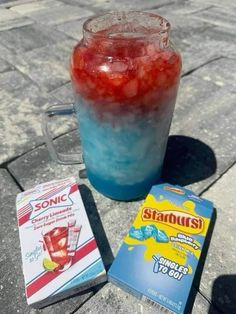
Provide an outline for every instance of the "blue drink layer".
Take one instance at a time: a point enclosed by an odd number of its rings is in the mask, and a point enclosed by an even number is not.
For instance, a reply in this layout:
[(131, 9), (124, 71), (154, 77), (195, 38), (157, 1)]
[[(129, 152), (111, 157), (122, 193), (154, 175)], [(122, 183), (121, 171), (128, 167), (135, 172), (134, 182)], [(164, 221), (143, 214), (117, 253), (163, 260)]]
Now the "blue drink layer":
[(117, 184), (114, 182), (107, 180), (103, 179), (102, 177), (92, 173), (89, 170), (87, 171), (88, 177), (93, 186), (101, 193), (110, 198), (117, 200), (127, 201), (141, 198), (145, 196), (150, 191), (150, 187), (156, 182), (160, 179), (160, 173), (156, 173), (152, 178), (146, 178), (143, 182), (134, 184), (132, 185), (125, 185)]
[(104, 113), (101, 117), (93, 109), (93, 107), (84, 103), (80, 100), (77, 109), (77, 117), (79, 125), (83, 154), (89, 180), (96, 189), (103, 194), (111, 198), (119, 200), (130, 200), (139, 198), (145, 196), (148, 192), (153, 184), (160, 180), (161, 171), (173, 108), (173, 106), (168, 106), (161, 112), (152, 112), (142, 114), (139, 112), (129, 112), (121, 116), (116, 116), (109, 113)]

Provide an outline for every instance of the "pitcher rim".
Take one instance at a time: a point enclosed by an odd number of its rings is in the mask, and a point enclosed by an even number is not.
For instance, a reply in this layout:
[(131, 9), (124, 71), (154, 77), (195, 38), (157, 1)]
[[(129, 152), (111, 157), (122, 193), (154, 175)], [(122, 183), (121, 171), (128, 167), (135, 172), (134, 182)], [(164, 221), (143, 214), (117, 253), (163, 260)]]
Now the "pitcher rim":
[[(146, 26), (146, 32), (143, 32), (140, 36), (140, 32), (134, 31), (129, 32), (133, 34), (132, 39), (143, 40), (155, 37), (162, 37), (163, 35), (168, 36), (171, 26), (170, 22), (165, 18), (158, 14), (149, 12), (141, 11), (112, 11), (92, 16), (85, 21), (83, 25), (83, 33), (84, 37), (92, 37), (104, 39), (115, 40), (126, 40), (130, 38), (130, 37), (112, 36), (112, 31), (110, 34), (109, 29), (112, 25), (107, 25), (107, 27), (98, 31), (92, 30), (92, 23), (97, 20), (99, 24), (99, 19), (108, 17), (112, 17), (112, 16), (122, 23), (122, 18), (136, 16), (140, 17), (139, 22), (141, 26), (143, 22), (141, 18), (146, 19), (155, 18), (157, 23), (153, 28)], [(119, 31), (120, 34), (126, 33), (128, 32), (123, 31)], [(107, 31), (106, 33), (99, 33), (102, 31)], [(125, 21), (123, 24), (125, 25)]]

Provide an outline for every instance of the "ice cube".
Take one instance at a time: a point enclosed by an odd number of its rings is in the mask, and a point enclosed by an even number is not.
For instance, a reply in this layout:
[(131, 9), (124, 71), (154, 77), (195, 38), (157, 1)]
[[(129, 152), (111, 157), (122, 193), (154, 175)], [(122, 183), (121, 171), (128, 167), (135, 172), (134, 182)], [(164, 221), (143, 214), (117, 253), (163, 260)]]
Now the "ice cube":
[(128, 65), (122, 62), (116, 62), (118, 61), (114, 62), (111, 64), (110, 65), (111, 71), (114, 72), (124, 72), (128, 69)]
[(130, 237), (135, 239), (138, 240), (143, 241), (145, 239), (144, 236), (143, 231), (142, 233), (141, 229), (137, 229), (133, 227), (131, 227), (131, 229), (129, 231), (129, 235)]
[(156, 49), (154, 45), (153, 44), (149, 44), (147, 47), (147, 54), (148, 56), (152, 56), (156, 54)]
[(124, 81), (124, 76), (122, 74), (115, 72), (117, 73), (109, 73), (108, 77), (109, 77), (110, 82), (114, 85), (117, 86), (121, 85)]
[(151, 238), (150, 237), (154, 234), (152, 233), (158, 229), (153, 225), (145, 225), (147, 226), (143, 226), (140, 228), (143, 234), (145, 239)]
[(153, 233), (153, 238), (154, 238), (156, 242), (160, 242), (165, 243), (169, 242), (169, 239), (165, 232), (162, 230), (160, 230), (156, 228), (156, 229)]
[(66, 237), (63, 238), (58, 241), (58, 246), (63, 247), (66, 245), (66, 241), (67, 241)]
[(165, 86), (166, 82), (167, 84), (168, 79), (167, 75), (163, 72), (159, 72), (157, 76), (157, 77), (156, 81), (157, 85), (162, 87)]
[(124, 86), (123, 91), (126, 97), (131, 98), (135, 96), (136, 96), (136, 95), (138, 91), (138, 80), (136, 79), (134, 79), (130, 81)]
[(52, 236), (55, 237), (59, 235), (61, 231), (60, 228), (54, 228), (52, 231)]
[(67, 251), (65, 250), (61, 250), (51, 253), (51, 256), (54, 258), (61, 258), (67, 256)]

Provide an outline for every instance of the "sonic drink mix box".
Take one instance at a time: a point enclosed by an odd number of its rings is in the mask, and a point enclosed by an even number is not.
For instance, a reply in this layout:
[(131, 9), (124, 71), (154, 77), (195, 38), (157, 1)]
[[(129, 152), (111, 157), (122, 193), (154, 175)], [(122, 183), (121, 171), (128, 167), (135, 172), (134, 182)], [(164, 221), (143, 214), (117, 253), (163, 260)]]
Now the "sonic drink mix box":
[(74, 178), (71, 178), (63, 180), (53, 181), (41, 184), (30, 190), (17, 194), (16, 204), (24, 274), (27, 303), (37, 308), (45, 306), (60, 299), (87, 289), (92, 286), (102, 282), (106, 280), (106, 275), (103, 263), (92, 231), (89, 222), (76, 182)]
[(153, 186), (144, 203), (140, 208), (131, 228), (125, 238), (116, 258), (113, 263), (108, 273), (108, 279), (115, 284), (139, 298), (157, 306), (159, 309), (163, 309), (165, 313), (184, 313), (186, 304), (209, 225), (213, 210), (213, 204), (209, 201), (202, 199), (189, 190), (180, 187), (167, 184)]

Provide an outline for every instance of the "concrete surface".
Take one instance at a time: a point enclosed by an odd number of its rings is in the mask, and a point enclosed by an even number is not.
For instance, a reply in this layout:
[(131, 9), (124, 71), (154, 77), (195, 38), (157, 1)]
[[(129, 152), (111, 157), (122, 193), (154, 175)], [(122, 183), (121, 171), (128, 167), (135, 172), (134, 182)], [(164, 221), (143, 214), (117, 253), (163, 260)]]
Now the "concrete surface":
[[(84, 165), (58, 165), (50, 159), (41, 131), (41, 113), (49, 106), (73, 101), (68, 68), (71, 49), (82, 36), (82, 25), (87, 17), (107, 10), (138, 9), (158, 13), (168, 19), (172, 26), (171, 37), (181, 53), (183, 61), (182, 78), (163, 171), (164, 180), (191, 188), (197, 193), (214, 202), (217, 216), (208, 251), (202, 263), (203, 270), (198, 284), (195, 283), (194, 290), (196, 295), (192, 310), (193, 314), (217, 313), (232, 314), (236, 313), (236, 273), (235, 269), (236, 251), (235, 247), (236, 231), (235, 227), (236, 187), (236, 92), (236, 3), (232, 0), (148, 0), (119, 1), (111, 0), (0, 0), (0, 181), (0, 216), (1, 220), (0, 237), (0, 312), (5, 314), (20, 313), (57, 313), (61, 314), (106, 313), (153, 313), (156, 309), (141, 302), (109, 283), (104, 286), (47, 307), (42, 310), (35, 310), (28, 307), (25, 299), (19, 240), (15, 211), (15, 199), (18, 192), (29, 188), (38, 183), (57, 178), (63, 178), (74, 175), (81, 184), (81, 193), (105, 264), (108, 269), (136, 213), (140, 202), (121, 203), (110, 200), (96, 192), (87, 179), (79, 179), (79, 171), (84, 171)], [(81, 151), (76, 131), (71, 131), (75, 126), (75, 121), (71, 119), (56, 120), (52, 132), (57, 138), (54, 142), (62, 152)]]

